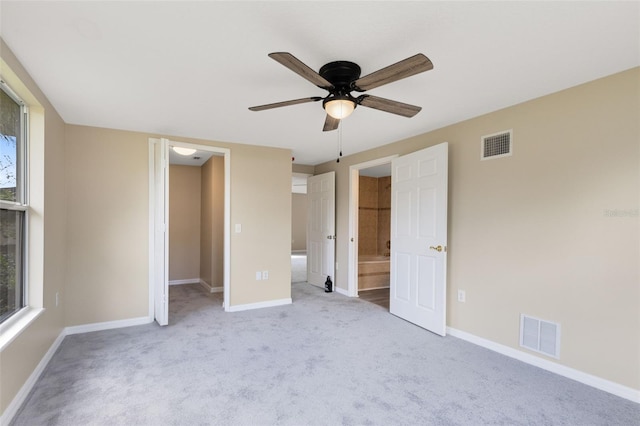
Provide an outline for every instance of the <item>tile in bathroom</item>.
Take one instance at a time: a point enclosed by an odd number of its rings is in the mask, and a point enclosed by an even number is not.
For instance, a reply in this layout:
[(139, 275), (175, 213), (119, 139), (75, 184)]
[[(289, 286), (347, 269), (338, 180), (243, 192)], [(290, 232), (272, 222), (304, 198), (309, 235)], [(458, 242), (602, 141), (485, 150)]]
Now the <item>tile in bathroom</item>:
[(360, 184), (359, 191), (359, 204), (360, 208), (378, 208), (378, 183), (376, 178), (369, 177), (365, 176), (360, 176), (359, 183)]

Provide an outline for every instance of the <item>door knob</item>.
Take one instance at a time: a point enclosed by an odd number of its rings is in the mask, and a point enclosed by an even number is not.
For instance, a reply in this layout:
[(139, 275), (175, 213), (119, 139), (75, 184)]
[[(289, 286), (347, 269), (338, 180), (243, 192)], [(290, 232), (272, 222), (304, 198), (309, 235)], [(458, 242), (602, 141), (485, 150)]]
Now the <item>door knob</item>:
[(331, 239), (329, 240), (334, 239), (335, 239), (335, 236), (330, 235), (326, 237), (328, 238), (326, 239)]
[(439, 245), (435, 247), (433, 246), (428, 247), (433, 250), (435, 250), (439, 252), (441, 252), (445, 249), (440, 245)]

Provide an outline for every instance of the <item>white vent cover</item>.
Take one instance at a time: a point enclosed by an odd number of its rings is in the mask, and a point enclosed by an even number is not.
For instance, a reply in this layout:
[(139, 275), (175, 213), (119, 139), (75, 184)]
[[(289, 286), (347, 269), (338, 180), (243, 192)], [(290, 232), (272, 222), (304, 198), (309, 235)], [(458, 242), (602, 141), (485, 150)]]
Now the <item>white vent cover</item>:
[(520, 346), (555, 358), (559, 358), (560, 346), (560, 325), (552, 322), (543, 320), (522, 314), (520, 324)]
[(489, 135), (483, 136), (481, 139), (481, 160), (492, 159), (499, 158), (512, 155), (512, 130), (508, 130)]

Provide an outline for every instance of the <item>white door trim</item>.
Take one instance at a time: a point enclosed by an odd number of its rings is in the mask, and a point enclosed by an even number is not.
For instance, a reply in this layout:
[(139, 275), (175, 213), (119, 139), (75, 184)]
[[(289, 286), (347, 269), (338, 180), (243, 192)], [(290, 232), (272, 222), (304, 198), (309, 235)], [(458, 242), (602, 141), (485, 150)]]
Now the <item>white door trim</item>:
[[(231, 263), (230, 240), (230, 213), (231, 163), (231, 149), (169, 140), (170, 145), (190, 148), (224, 155), (224, 240), (223, 244), (224, 248), (223, 272), (224, 306), (225, 311), (229, 311), (230, 301), (230, 267)], [(152, 321), (154, 317), (154, 307), (155, 295), (153, 283), (153, 278), (155, 267), (155, 263), (153, 257), (153, 237), (155, 210), (154, 204), (153, 155), (153, 143), (161, 140), (157, 138), (149, 138), (149, 316)]]
[[(168, 223), (168, 176), (167, 171), (168, 167), (168, 139), (149, 138), (149, 260), (149, 317), (150, 321), (156, 321), (163, 326), (168, 324), (168, 249), (167, 245), (168, 239), (167, 227)], [(160, 252), (158, 249), (159, 233), (162, 233), (162, 257), (159, 257)], [(158, 179), (162, 180), (162, 188), (157, 188)], [(157, 199), (159, 194), (161, 199)]]
[(358, 222), (359, 200), (359, 174), (360, 170), (389, 163), (400, 155), (393, 155), (353, 165), (349, 167), (349, 223), (348, 274), (348, 297), (358, 297)]
[(148, 303), (148, 316), (151, 323), (154, 319), (155, 303), (155, 287), (154, 283), (155, 265), (154, 247), (155, 241), (155, 159), (154, 144), (159, 142), (160, 140), (156, 138), (149, 138), (148, 143), (148, 170), (149, 174), (148, 179), (149, 212), (148, 227), (148, 276), (149, 298)]

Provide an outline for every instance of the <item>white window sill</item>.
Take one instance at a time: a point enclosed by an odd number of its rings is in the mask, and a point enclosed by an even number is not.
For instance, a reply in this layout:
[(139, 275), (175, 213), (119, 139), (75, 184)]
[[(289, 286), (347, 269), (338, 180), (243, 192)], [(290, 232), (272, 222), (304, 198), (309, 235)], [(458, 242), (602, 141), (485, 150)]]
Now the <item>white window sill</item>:
[(44, 312), (44, 308), (39, 308), (25, 307), (0, 325), (0, 351), (4, 350), (9, 345), (37, 318)]

